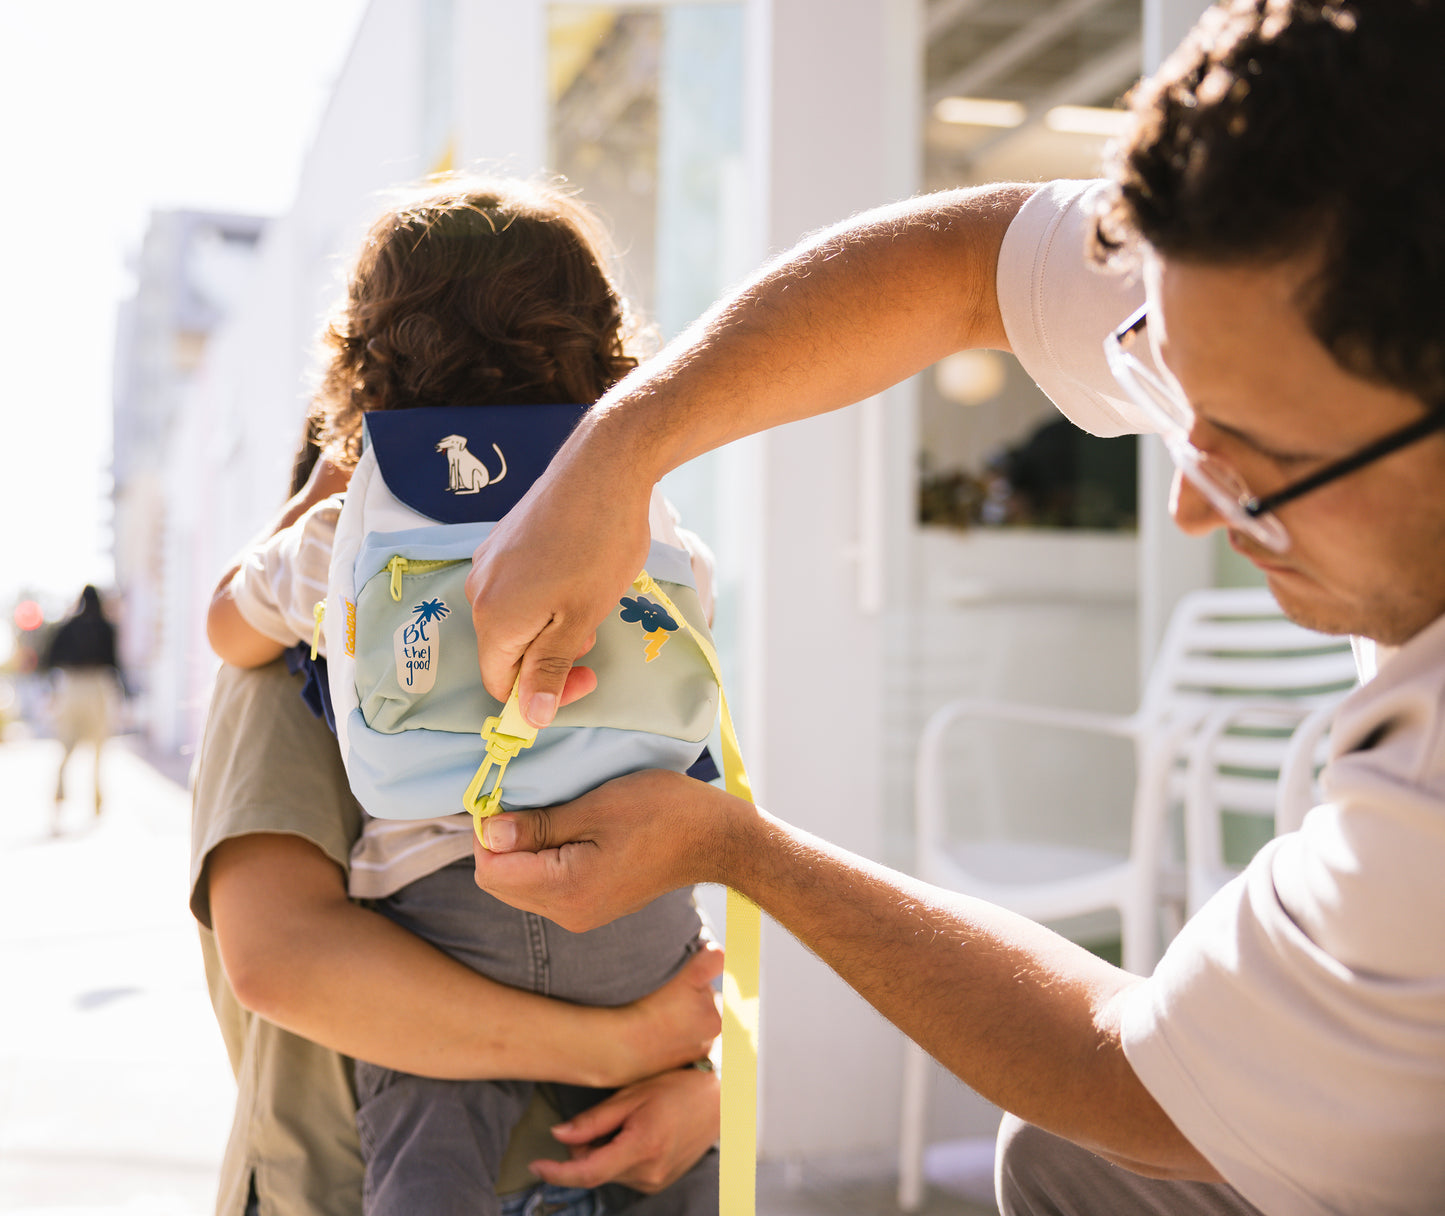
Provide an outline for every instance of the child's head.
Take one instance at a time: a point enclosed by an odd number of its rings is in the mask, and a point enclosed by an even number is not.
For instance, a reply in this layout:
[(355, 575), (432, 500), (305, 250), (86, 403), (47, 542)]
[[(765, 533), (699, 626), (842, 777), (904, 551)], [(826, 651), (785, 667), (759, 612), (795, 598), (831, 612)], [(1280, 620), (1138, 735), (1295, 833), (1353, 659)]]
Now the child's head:
[(323, 335), (329, 359), (317, 400), (324, 446), (351, 462), (360, 454), (361, 413), (374, 410), (443, 405), (592, 403), (637, 363), (625, 348), (631, 318), (606, 266), (606, 238), (597, 220), (579, 202), (555, 189), (517, 180), (455, 180), (420, 192), (389, 209), (371, 229), (350, 274), (345, 299)]

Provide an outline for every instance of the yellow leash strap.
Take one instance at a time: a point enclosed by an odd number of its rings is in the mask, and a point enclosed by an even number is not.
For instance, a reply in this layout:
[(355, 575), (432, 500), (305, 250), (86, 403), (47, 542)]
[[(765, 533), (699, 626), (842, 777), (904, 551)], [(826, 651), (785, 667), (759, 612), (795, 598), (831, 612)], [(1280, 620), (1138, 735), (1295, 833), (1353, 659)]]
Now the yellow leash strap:
[[(759, 907), (729, 887), (726, 906), (726, 956), (723, 984), (722, 1073), (719, 1212), (724, 1216), (754, 1216), (757, 1136), (757, 1069), (761, 919)], [(690, 633), (709, 665), (720, 689), (720, 732), (725, 785), (728, 793), (752, 803), (753, 797), (731, 718), (717, 654), (709, 639), (688, 622), (648, 573), (644, 570), (632, 584), (639, 593), (653, 597)]]
[[(754, 1216), (757, 1130), (757, 1071), (761, 914), (756, 904), (729, 888), (726, 906), (726, 956), (723, 984), (722, 1072), (719, 1211), (725, 1216)], [(464, 794), (464, 808), (472, 815), (477, 836), (481, 838), (483, 821), (501, 810), (502, 781), (508, 762), (536, 740), (537, 731), (521, 714), (515, 683), (501, 715), (487, 718), (481, 730), (487, 753)], [(730, 794), (752, 803), (753, 799), (727, 702), (719, 661), (711, 641), (693, 626), (645, 570), (633, 582), (634, 591), (653, 598), (691, 635), (710, 667), (720, 692), (720, 730), (725, 787)]]

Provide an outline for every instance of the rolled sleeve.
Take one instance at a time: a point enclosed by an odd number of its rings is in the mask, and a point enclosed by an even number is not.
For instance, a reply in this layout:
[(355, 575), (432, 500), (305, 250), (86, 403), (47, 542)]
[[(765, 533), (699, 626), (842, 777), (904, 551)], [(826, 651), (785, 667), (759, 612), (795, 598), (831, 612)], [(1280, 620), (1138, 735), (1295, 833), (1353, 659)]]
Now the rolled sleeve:
[(334, 736), (311, 712), (300, 696), (301, 681), (280, 661), (253, 669), (219, 668), (196, 771), (191, 840), (191, 909), (198, 921), (209, 929), (211, 920), (205, 869), (210, 853), (225, 840), (254, 833), (292, 834), (311, 842), (346, 872), (353, 845), (361, 832), (361, 811), (350, 792)]
[(1069, 420), (1090, 433), (1104, 437), (1143, 432), (1151, 429), (1114, 381), (1103, 352), (1104, 339), (1143, 301), (1143, 288), (1135, 279), (1095, 267), (1086, 252), (1093, 212), (1104, 182), (1056, 181), (1043, 186), (1025, 203), (1004, 235), (997, 270), (997, 292), (1002, 317), (1012, 352), (1046, 395)]

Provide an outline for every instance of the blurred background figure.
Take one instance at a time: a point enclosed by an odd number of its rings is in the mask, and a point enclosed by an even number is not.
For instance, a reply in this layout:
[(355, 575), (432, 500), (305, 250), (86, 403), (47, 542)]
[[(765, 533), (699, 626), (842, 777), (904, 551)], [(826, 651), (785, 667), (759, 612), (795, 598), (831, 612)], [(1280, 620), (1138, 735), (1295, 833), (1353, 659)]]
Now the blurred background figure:
[(84, 587), (74, 612), (57, 627), (42, 658), (42, 669), (53, 674), (53, 715), (55, 732), (63, 750), (56, 778), (52, 832), (58, 834), (64, 793), (64, 771), (76, 747), (83, 742), (94, 747), (94, 811), (99, 816), (102, 806), (101, 775), (101, 751), (113, 728), (120, 685), (116, 654), (116, 633), (103, 608), (98, 590), (89, 584)]

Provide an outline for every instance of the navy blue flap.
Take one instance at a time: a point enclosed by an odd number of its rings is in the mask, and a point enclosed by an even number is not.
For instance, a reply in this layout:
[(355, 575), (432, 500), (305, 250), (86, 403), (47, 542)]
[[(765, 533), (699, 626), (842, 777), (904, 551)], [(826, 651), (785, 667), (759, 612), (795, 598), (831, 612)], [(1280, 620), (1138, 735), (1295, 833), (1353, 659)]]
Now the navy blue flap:
[(531, 487), (589, 407), (581, 405), (491, 405), (417, 408), (366, 413), (363, 420), (384, 481), (393, 494), (407, 506), (440, 523), (499, 521)]

